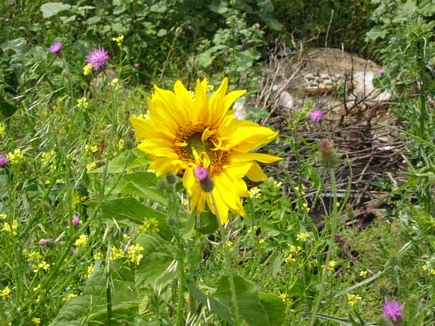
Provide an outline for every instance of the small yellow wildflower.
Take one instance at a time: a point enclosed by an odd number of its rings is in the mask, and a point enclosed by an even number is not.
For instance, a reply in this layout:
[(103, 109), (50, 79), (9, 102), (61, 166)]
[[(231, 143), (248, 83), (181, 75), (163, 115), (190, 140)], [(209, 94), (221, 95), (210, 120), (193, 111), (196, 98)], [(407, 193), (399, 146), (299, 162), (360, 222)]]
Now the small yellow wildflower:
[(152, 233), (159, 233), (158, 222), (155, 218), (145, 218), (142, 226), (139, 227), (140, 232), (144, 233), (148, 231), (149, 231)]
[(9, 287), (7, 286), (3, 288), (4, 289), (0, 291), (0, 297), (5, 298), (10, 298), (10, 295), (11, 291)]
[(43, 270), (47, 272), (50, 268), (50, 265), (45, 261), (43, 261), (39, 263), (35, 266), (33, 266), (33, 269), (34, 273), (38, 273), (39, 271)]
[(120, 151), (124, 150), (125, 146), (125, 141), (123, 139), (119, 139), (117, 146), (118, 150)]
[(258, 226), (253, 226), (248, 229), (248, 234), (251, 233), (256, 233), (258, 229)]
[(83, 74), (85, 75), (89, 75), (92, 71), (92, 65), (90, 64), (86, 64), (83, 68)]
[(261, 190), (257, 187), (253, 187), (247, 192), (249, 192), (249, 196), (252, 198), (260, 198), (261, 196)]
[(299, 187), (300, 186), (295, 186), (294, 188), (295, 192), (299, 193), (301, 195), (305, 195), (304, 188), (303, 186)]
[(359, 302), (362, 298), (358, 295), (350, 294), (347, 295), (348, 300), (348, 304), (352, 306), (353, 306)]
[(78, 239), (76, 240), (74, 244), (76, 247), (80, 247), (84, 246), (88, 243), (88, 239), (87, 235), (80, 235)]
[(119, 90), (119, 80), (118, 78), (114, 78), (109, 84), (109, 86), (113, 87), (115, 90)]
[(141, 253), (144, 249), (141, 245), (137, 244), (129, 247), (127, 253), (128, 260), (136, 264), (137, 265), (139, 265), (141, 258), (142, 260), (143, 254)]
[(431, 268), (430, 273), (431, 275), (435, 275), (435, 269)]
[(34, 317), (30, 320), (34, 323), (32, 324), (39, 325), (41, 324), (41, 319), (37, 317)]
[[(330, 260), (326, 269), (329, 271), (334, 271), (334, 269), (337, 264), (337, 262), (332, 260), (331, 261)], [(325, 265), (323, 265), (322, 266), (325, 270)]]
[(260, 239), (259, 242), (259, 244), (264, 244), (265, 242), (265, 240), (264, 239)]
[(29, 253), (24, 253), (25, 256), (29, 262), (34, 263), (38, 262), (38, 261), (42, 260), (42, 256), (39, 252), (33, 251)]
[(95, 162), (92, 162), (86, 165), (86, 169), (88, 172), (95, 169), (97, 166)]
[(234, 249), (233, 242), (232, 241), (228, 241), (227, 240), (226, 245), (231, 253), (232, 251), (233, 253)]
[(422, 268), (423, 271), (427, 271), (428, 269), (427, 265), (423, 265)]
[(360, 271), (359, 275), (362, 277), (366, 277), (368, 273), (367, 271)]
[(98, 150), (98, 146), (96, 145), (92, 145), (86, 144), (85, 147), (85, 151), (88, 153), (96, 153)]
[(295, 262), (296, 261), (294, 257), (293, 258), (293, 254), (289, 253), (286, 253), (284, 257), (284, 261), (287, 263)]
[(83, 98), (77, 99), (77, 106), (84, 109), (87, 109), (89, 105), (89, 102), (88, 102), (86, 97), (81, 97)]
[(18, 221), (13, 219), (12, 224), (10, 224), (6, 222), (4, 222), (3, 226), (4, 227), (0, 230), (6, 233), (10, 233), (15, 236), (17, 235)]
[(124, 233), (123, 235), (123, 239), (127, 241), (129, 241), (131, 238), (131, 236), (127, 234)]
[(68, 294), (64, 297), (62, 299), (63, 302), (66, 302), (73, 298), (77, 297), (77, 294), (70, 293)]
[(287, 294), (283, 293), (280, 295), (280, 298), (284, 301), (282, 302), (286, 302), (287, 298)]
[(4, 137), (6, 128), (4, 127), (6, 126), (2, 123), (0, 123), (0, 137)]
[(51, 159), (55, 157), (56, 153), (54, 150), (49, 151), (51, 152), (43, 152), (41, 155), (41, 162), (44, 164), (46, 164), (51, 161)]
[(113, 37), (111, 40), (115, 42), (116, 42), (118, 47), (121, 47), (122, 44), (124, 39), (124, 35), (121, 35), (117, 37)]
[(310, 234), (306, 232), (301, 232), (303, 233), (299, 233), (297, 236), (297, 240), (302, 242), (308, 240), (306, 239), (310, 238)]
[(282, 184), (282, 182), (279, 182), (275, 180), (273, 184), (274, 188), (281, 188)]
[(115, 248), (117, 247), (112, 246), (110, 253), (110, 257), (109, 258), (111, 261), (120, 258), (124, 257), (124, 251), (121, 249)]
[(65, 182), (65, 180), (61, 178), (57, 179), (56, 179), (55, 183), (58, 184), (64, 184)]
[(7, 216), (6, 214), (0, 214), (0, 220), (4, 220), (8, 217)]
[(87, 269), (86, 274), (86, 278), (91, 278), (89, 277), (93, 274), (94, 268), (94, 264), (90, 264)]
[(41, 286), (41, 284), (38, 284), (38, 286), (33, 288), (33, 290), (34, 292), (39, 290)]
[(289, 245), (290, 253), (295, 254), (297, 254), (303, 249), (299, 246)]
[(304, 201), (303, 206), (305, 209), (307, 213), (309, 213), (311, 209), (309, 208), (307, 203), (305, 202)]
[(11, 152), (7, 154), (7, 158), (10, 164), (17, 164), (21, 163), (24, 159), (24, 155), (22, 151), (19, 149), (15, 149), (14, 152)]
[(103, 258), (103, 254), (100, 252), (98, 252), (94, 254), (93, 257), (94, 260), (102, 260)]

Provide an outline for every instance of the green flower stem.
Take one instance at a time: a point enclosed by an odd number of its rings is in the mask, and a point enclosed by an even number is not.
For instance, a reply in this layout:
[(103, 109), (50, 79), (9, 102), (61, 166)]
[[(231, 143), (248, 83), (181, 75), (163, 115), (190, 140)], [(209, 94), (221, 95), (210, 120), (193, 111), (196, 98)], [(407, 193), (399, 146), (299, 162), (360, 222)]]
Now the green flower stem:
[(324, 270), (322, 274), (321, 282), (319, 290), (316, 299), (313, 312), (311, 317), (310, 326), (314, 326), (317, 318), (317, 314), (319, 310), (321, 300), (324, 294), (328, 275), (329, 275), (328, 267), (331, 257), (335, 240), (335, 236), (336, 232), (338, 216), (337, 215), (337, 188), (335, 174), (333, 167), (329, 169), (331, 185), (331, 191), (333, 198), (333, 206), (332, 213), (330, 216), (330, 221), (331, 229), (330, 236), (328, 242), (328, 250), (324, 266)]
[(210, 192), (211, 199), (216, 213), (217, 222), (219, 226), (219, 229), (222, 241), (222, 244), (224, 248), (224, 266), (228, 275), (229, 279), (231, 295), (232, 299), (234, 319), (236, 325), (241, 325), (239, 317), (239, 314), (237, 302), (237, 297), (236, 293), (234, 280), (232, 272), (232, 267), (230, 255), (230, 252), (227, 245), (227, 240), (226, 231), (221, 222), (219, 215), (218, 210), (213, 193)]

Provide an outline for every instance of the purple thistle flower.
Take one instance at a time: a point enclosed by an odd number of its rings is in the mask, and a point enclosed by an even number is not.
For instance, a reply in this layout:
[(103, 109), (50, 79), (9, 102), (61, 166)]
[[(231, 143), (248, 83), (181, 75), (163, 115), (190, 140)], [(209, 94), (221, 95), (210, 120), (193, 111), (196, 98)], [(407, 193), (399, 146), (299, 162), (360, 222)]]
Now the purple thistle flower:
[(86, 57), (86, 62), (92, 66), (92, 68), (96, 69), (96, 70), (104, 68), (106, 64), (109, 59), (109, 55), (107, 51), (102, 48), (98, 48), (91, 51)]
[(378, 71), (379, 75), (381, 75), (381, 76), (385, 74), (385, 72), (386, 72), (384, 68), (380, 68)]
[(210, 192), (212, 191), (214, 186), (213, 182), (209, 176), (208, 173), (207, 169), (201, 166), (197, 167), (194, 171), (194, 176), (199, 180), (201, 189), (205, 192)]
[(79, 216), (77, 215), (73, 215), (72, 219), (72, 223), (76, 226), (79, 225), (80, 221)]
[(62, 47), (62, 43), (60, 42), (56, 42), (54, 43), (49, 47), (48, 51), (53, 54), (57, 54), (56, 55), (60, 54)]
[(394, 300), (392, 301), (388, 301), (384, 302), (383, 307), (383, 317), (391, 319), (394, 322), (396, 322), (402, 318), (402, 311), (404, 307), (403, 305), (400, 305), (398, 301)]
[(139, 67), (139, 63), (134, 63), (134, 67), (137, 68)]
[(0, 167), (3, 168), (8, 164), (8, 160), (6, 154), (2, 153), (0, 153)]
[(322, 120), (323, 116), (323, 111), (319, 109), (315, 109), (311, 111), (309, 115), (310, 120), (314, 122), (320, 122)]

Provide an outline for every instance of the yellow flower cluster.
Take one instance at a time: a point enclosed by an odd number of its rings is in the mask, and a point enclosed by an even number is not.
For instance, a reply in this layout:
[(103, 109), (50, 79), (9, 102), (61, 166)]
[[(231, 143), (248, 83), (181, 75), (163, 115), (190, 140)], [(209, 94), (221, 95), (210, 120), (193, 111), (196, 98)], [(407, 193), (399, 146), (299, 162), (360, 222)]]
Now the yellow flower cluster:
[(274, 180), (273, 184), (274, 188), (278, 188), (277, 189), (281, 188), (282, 184), (282, 182), (277, 182), (279, 181)]
[(109, 84), (109, 86), (113, 87), (115, 90), (119, 90), (120, 86), (119, 85), (119, 80), (118, 78), (114, 78)]
[(43, 261), (39, 263), (38, 264), (33, 266), (33, 271), (34, 273), (38, 273), (39, 271), (43, 270), (47, 272), (50, 268), (50, 265), (45, 261)]
[(19, 225), (17, 220), (13, 220), (11, 225), (7, 222), (4, 222), (1, 231), (6, 233), (10, 233), (14, 236), (18, 235), (17, 234), (18, 225)]
[(51, 159), (55, 157), (56, 153), (54, 150), (52, 150), (48, 152), (43, 152), (41, 155), (41, 162), (44, 164), (46, 164), (51, 161)]
[(87, 109), (89, 105), (89, 102), (88, 102), (86, 97), (81, 97), (83, 98), (77, 99), (77, 106), (84, 109)]
[(96, 145), (92, 145), (86, 144), (85, 147), (85, 151), (90, 154), (92, 153), (96, 153), (98, 150), (98, 146)]
[(75, 241), (74, 245), (77, 247), (82, 247), (86, 245), (87, 245), (88, 241), (88, 239), (87, 235), (80, 235), (78, 239)]
[(303, 242), (305, 242), (309, 237), (310, 239), (310, 234), (306, 232), (301, 232), (303, 233), (299, 233), (297, 236), (297, 240)]
[(348, 300), (348, 304), (352, 306), (354, 306), (356, 304), (362, 299), (361, 296), (352, 294), (348, 294), (347, 296)]
[(66, 302), (73, 298), (77, 297), (77, 294), (70, 293), (68, 294), (64, 297), (62, 299), (63, 302)]
[(14, 152), (11, 152), (7, 154), (7, 158), (9, 162), (9, 163), (13, 164), (17, 164), (21, 163), (24, 159), (24, 155), (22, 151), (19, 149), (15, 149)]
[(118, 150), (120, 151), (124, 150), (125, 146), (125, 143), (123, 139), (119, 139), (117, 146)]
[(135, 244), (137, 245), (131, 245), (128, 249), (127, 256), (129, 261), (130, 261), (138, 265), (143, 256), (142, 252), (144, 249), (141, 245)]
[(158, 222), (155, 218), (145, 218), (142, 226), (139, 227), (140, 232), (145, 233), (145, 232), (150, 231), (150, 233), (159, 233)]
[(89, 75), (92, 71), (92, 65), (88, 63), (89, 64), (86, 64), (83, 68), (83, 74), (85, 75)]
[(4, 127), (6, 126), (2, 123), (0, 123), (0, 137), (4, 137), (6, 128)]
[(5, 298), (10, 298), (10, 295), (11, 291), (9, 287), (7, 286), (3, 288), (0, 292), (0, 297)]
[(120, 258), (124, 257), (124, 251), (121, 249), (115, 248), (117, 247), (112, 246), (110, 253), (110, 255), (109, 259), (112, 261), (117, 259)]
[(86, 169), (88, 172), (94, 170), (97, 166), (95, 162), (92, 162), (86, 165)]
[(37, 317), (33, 317), (31, 320), (33, 324), (38, 325), (42, 324), (41, 323), (41, 319)]
[(118, 47), (121, 47), (122, 44), (124, 39), (124, 35), (121, 35), (117, 37), (113, 37), (111, 40), (115, 42), (116, 42)]
[(250, 197), (253, 198), (260, 198), (261, 196), (261, 190), (257, 187), (252, 187), (248, 192)]
[(296, 261), (293, 255), (294, 254), (288, 253), (286, 253), (284, 257), (284, 261), (287, 263), (295, 262)]
[(332, 260), (330, 261), (329, 262), (327, 266), (323, 265), (322, 266), (323, 269), (325, 270), (325, 269), (329, 271), (334, 271), (335, 267), (337, 264), (337, 262)]

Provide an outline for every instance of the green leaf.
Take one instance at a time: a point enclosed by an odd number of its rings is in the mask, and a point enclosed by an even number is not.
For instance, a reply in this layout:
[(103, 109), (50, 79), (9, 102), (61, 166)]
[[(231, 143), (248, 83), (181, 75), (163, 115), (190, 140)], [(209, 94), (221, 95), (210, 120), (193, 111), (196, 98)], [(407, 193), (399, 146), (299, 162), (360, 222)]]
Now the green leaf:
[(90, 18), (86, 20), (86, 24), (89, 25), (93, 25), (99, 23), (101, 21), (101, 17), (99, 16), (93, 16), (95, 17), (90, 17)]
[(262, 19), (267, 26), (271, 29), (277, 31), (278, 31), (282, 30), (283, 24), (276, 19), (269, 17), (262, 17)]
[(155, 234), (142, 234), (137, 238), (136, 243), (144, 247), (143, 257), (141, 260), (136, 272), (136, 281), (139, 287), (151, 286), (156, 287), (163, 287), (169, 284), (176, 277), (177, 273), (175, 268), (171, 270), (169, 268), (174, 260), (173, 254), (168, 251), (168, 241)]
[(43, 17), (44, 18), (48, 18), (57, 14), (62, 11), (69, 10), (71, 9), (71, 5), (64, 4), (60, 2), (54, 2), (52, 3), (48, 3), (41, 5), (40, 10), (42, 11)]
[(190, 281), (187, 282), (187, 287), (190, 294), (193, 298), (201, 303), (209, 309), (209, 310), (217, 315), (231, 325), (235, 325), (230, 309), (211, 295), (207, 295), (199, 289)]
[[(68, 301), (62, 308), (50, 326), (82, 325), (105, 324), (107, 321), (107, 302), (106, 298), (107, 284), (107, 279), (103, 267), (92, 274), (91, 278), (87, 281), (82, 295)], [(139, 301), (134, 280), (134, 265), (128, 265), (123, 261), (112, 262), (110, 282), (112, 313), (112, 319), (115, 323), (119, 319), (132, 321), (137, 313)]]
[(276, 295), (267, 293), (260, 292), (258, 293), (260, 300), (261, 304), (264, 309), (267, 313), (270, 325), (283, 325), (286, 317), (285, 313), (286, 309), (285, 305), (283, 302), (282, 298)]
[(121, 177), (118, 182), (112, 193), (115, 194), (128, 194), (150, 199), (154, 201), (158, 202), (166, 206), (167, 204), (167, 199), (159, 187), (159, 180), (156, 176), (155, 173), (143, 171), (126, 174)]
[(106, 223), (111, 224), (115, 221), (119, 224), (132, 227), (138, 227), (142, 225), (145, 218), (154, 218), (157, 220), (159, 232), (158, 232), (162, 237), (170, 239), (172, 236), (167, 224), (167, 217), (163, 214), (139, 202), (137, 199), (128, 197), (126, 198), (115, 199), (107, 201), (102, 204), (102, 218)]
[[(246, 280), (239, 276), (233, 274), (237, 303), (240, 316), (242, 318), (251, 326), (266, 326), (271, 325), (268, 316), (268, 314), (263, 306), (262, 306), (256, 285), (251, 282)], [(229, 306), (231, 301), (231, 295), (229, 277), (227, 276), (222, 276), (219, 281), (218, 288), (216, 292), (212, 295), (227, 306)]]
[(202, 234), (206, 234), (206, 235), (214, 233), (219, 227), (216, 217), (213, 213), (209, 212), (202, 212), (199, 217), (199, 219), (198, 224), (194, 228)]
[[(132, 150), (124, 152), (118, 156), (113, 159), (109, 164), (107, 168), (108, 173), (116, 174), (117, 173), (122, 173), (125, 169), (129, 168), (131, 169), (148, 165), (151, 161), (145, 153), (136, 148)], [(87, 173), (103, 173), (105, 166), (98, 168)]]
[(167, 30), (165, 29), (160, 29), (157, 34), (158, 37), (162, 37), (166, 35), (167, 35)]

